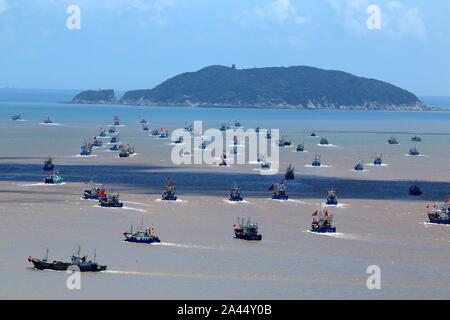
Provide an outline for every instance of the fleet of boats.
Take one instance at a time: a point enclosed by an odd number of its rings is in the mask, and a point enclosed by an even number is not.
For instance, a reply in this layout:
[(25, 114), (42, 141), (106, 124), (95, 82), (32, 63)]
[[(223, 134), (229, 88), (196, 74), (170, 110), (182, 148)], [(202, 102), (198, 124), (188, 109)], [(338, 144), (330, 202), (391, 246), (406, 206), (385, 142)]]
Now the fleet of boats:
[[(45, 258), (40, 259), (29, 256), (28, 260), (37, 270), (51, 270), (64, 271), (76, 266), (81, 272), (98, 272), (107, 270), (107, 266), (98, 264), (95, 260), (91, 261), (86, 255), (80, 255), (80, 247), (78, 253), (71, 255), (69, 263), (57, 260), (49, 261), (48, 256), (48, 250)], [(94, 147), (98, 148), (104, 146), (102, 139), (110, 135), (111, 151), (118, 151), (121, 158), (125, 158), (135, 154), (134, 146), (119, 144), (119, 134), (116, 128), (121, 125), (119, 116), (114, 116), (113, 125), (107, 130), (101, 127), (99, 135), (94, 137), (92, 142), (88, 140), (84, 141), (81, 147), (81, 156), (91, 155)], [(339, 202), (335, 188), (331, 188), (326, 195), (325, 204), (313, 213), (310, 232), (317, 233), (336, 233), (336, 228), (334, 224), (334, 215), (329, 212), (328, 206), (337, 206)], [(82, 195), (84, 199), (98, 201), (100, 207), (115, 208), (122, 208), (124, 205), (118, 193), (110, 193), (103, 185), (91, 184), (84, 188)], [(124, 241), (132, 243), (152, 244), (161, 242), (155, 231), (155, 227), (146, 225), (143, 222), (135, 228), (131, 226), (130, 232), (123, 232)], [(251, 241), (262, 241), (262, 236), (259, 232), (259, 223), (253, 223), (250, 218), (238, 218), (238, 222), (233, 227), (235, 238)], [(426, 206), (429, 223), (436, 224), (450, 224), (450, 196), (445, 203)], [(59, 171), (55, 169), (55, 165), (52, 158), (48, 157), (44, 162), (42, 169), (48, 173), (44, 180), (45, 184), (63, 184), (63, 178), (59, 176)], [(272, 184), (269, 189), (272, 193), (272, 200), (288, 200), (287, 187), (284, 180), (278, 183)], [(162, 201), (177, 201), (174, 182), (168, 178), (161, 196)], [(229, 194), (228, 200), (232, 202), (240, 202), (244, 200), (241, 193), (241, 188), (235, 183)], [(168, 138), (169, 132), (167, 128), (153, 129), (151, 134), (160, 138)], [(290, 163), (284, 176), (285, 180), (295, 180), (295, 168)], [(409, 190), (409, 195), (420, 196), (423, 192), (419, 184), (413, 184)], [(270, 161), (266, 161), (263, 156), (258, 156), (258, 161), (261, 165), (261, 169), (270, 169), (271, 165)], [(291, 146), (291, 142), (284, 134), (277, 143), (281, 147)], [(321, 166), (321, 156), (316, 154), (311, 165), (317, 168)], [(143, 117), (139, 122), (145, 132), (150, 130), (148, 122)], [(381, 152), (374, 160), (373, 164), (380, 167), (383, 163)], [(225, 150), (218, 166), (227, 166), (227, 156)], [(354, 167), (354, 171), (364, 171), (363, 161), (359, 161)], [(421, 155), (416, 147), (411, 147), (408, 154), (414, 156)], [(392, 145), (400, 144), (396, 137), (392, 136), (388, 139), (388, 143)], [(236, 134), (233, 139), (233, 150), (237, 150), (239, 142)], [(422, 137), (415, 135), (410, 139), (414, 142), (422, 142)], [(296, 151), (302, 153), (305, 149), (304, 144), (298, 144)], [(319, 145), (329, 145), (329, 141), (325, 138), (321, 138)], [(193, 126), (186, 123), (185, 130), (193, 133)], [(222, 124), (220, 131), (230, 130), (230, 125)], [(242, 128), (241, 121), (235, 121), (234, 128)], [(11, 116), (11, 120), (21, 120), (20, 114)], [(271, 130), (267, 129), (266, 139), (272, 139)], [(183, 136), (175, 140), (175, 144), (183, 143)], [(44, 123), (54, 123), (48, 116)], [(203, 141), (201, 148), (206, 148), (206, 142)], [(316, 133), (312, 132), (310, 137), (317, 137)]]

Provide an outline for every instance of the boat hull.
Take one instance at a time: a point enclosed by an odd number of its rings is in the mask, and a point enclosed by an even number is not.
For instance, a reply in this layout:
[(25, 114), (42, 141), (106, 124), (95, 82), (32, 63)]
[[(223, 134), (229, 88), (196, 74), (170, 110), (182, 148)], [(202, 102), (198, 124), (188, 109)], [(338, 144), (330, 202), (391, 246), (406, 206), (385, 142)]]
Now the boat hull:
[(77, 265), (73, 265), (70, 263), (61, 262), (57, 261), (51, 263), (49, 262), (33, 258), (27, 259), (33, 264), (35, 269), (40, 270), (48, 270), (61, 271), (65, 271), (72, 267), (74, 268), (78, 268), (80, 272), (98, 272), (105, 271), (108, 267), (105, 265), (99, 265), (96, 263), (85, 263)]
[(136, 238), (126, 235), (124, 240), (125, 242), (142, 244), (146, 244), (161, 243), (160, 239), (159, 238), (149, 239), (140, 239)]
[(235, 237), (233, 238), (238, 239), (250, 241), (261, 241), (262, 239), (262, 235), (250, 235), (239, 233), (235, 233)]
[(274, 195), (273, 194), (272, 199), (277, 200), (287, 200), (290, 198), (286, 195)]
[(123, 207), (123, 203), (116, 203), (112, 204), (108, 203), (102, 203), (101, 201), (100, 205), (101, 207), (112, 208), (121, 208)]
[(165, 201), (177, 201), (177, 197), (175, 196), (169, 196), (167, 197), (162, 197), (162, 200)]
[(100, 199), (98, 195), (93, 195), (88, 193), (84, 193), (84, 199), (89, 200), (98, 200)]
[(336, 233), (336, 227), (318, 227), (317, 228), (313, 228), (309, 231), (311, 232), (318, 233)]
[(434, 224), (449, 225), (450, 225), (450, 219), (442, 220), (444, 219), (435, 219), (430, 217), (429, 219), (430, 223)]

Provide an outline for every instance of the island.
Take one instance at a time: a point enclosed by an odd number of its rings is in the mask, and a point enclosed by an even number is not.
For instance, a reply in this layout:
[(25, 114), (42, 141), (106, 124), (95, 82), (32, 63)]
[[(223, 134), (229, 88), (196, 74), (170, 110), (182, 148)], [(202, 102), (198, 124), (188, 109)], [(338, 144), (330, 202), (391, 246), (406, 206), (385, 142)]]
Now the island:
[(195, 72), (183, 73), (165, 81), (152, 89), (134, 90), (126, 92), (118, 102), (113, 99), (114, 93), (106, 95), (104, 91), (90, 91), (82, 92), (74, 98), (73, 103), (116, 103), (126, 105), (153, 106), (219, 107), (248, 108), (319, 109), (352, 110), (399, 110), (422, 111), (431, 110), (415, 94), (391, 84), (378, 80), (360, 77), (342, 71), (328, 70), (305, 66), (238, 69), (234, 66), (230, 67), (216, 65), (207, 67)]
[(103, 104), (116, 103), (118, 102), (116, 98), (114, 90), (109, 89), (107, 90), (92, 90), (84, 91), (78, 94), (73, 98), (72, 103), (87, 104)]

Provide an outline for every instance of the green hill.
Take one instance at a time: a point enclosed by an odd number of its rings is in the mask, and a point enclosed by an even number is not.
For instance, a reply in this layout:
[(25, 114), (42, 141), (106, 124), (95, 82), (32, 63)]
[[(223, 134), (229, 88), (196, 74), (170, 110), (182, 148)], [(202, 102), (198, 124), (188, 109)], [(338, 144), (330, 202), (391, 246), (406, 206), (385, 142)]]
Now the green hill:
[(137, 90), (126, 92), (120, 102), (124, 104), (143, 105), (241, 107), (278, 108), (375, 109), (392, 109), (423, 110), (427, 107), (412, 93), (388, 83), (377, 80), (359, 77), (344, 72), (327, 70), (304, 66), (290, 67), (278, 67), (243, 69), (238, 69), (222, 66), (210, 66), (195, 72), (183, 73), (164, 82), (153, 89), (143, 90)]
[(112, 103), (117, 102), (117, 100), (115, 96), (114, 90), (87, 90), (89, 91), (84, 91), (80, 93), (73, 98), (72, 103)]

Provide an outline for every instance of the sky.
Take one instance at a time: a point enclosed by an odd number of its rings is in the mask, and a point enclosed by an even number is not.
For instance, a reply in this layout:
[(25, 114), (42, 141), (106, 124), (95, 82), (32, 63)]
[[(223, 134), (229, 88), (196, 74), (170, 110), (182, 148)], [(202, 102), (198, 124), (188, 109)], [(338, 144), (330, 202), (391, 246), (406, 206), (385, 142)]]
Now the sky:
[[(254, 0), (0, 0), (0, 87), (56, 89), (93, 89), (106, 88), (124, 90), (152, 88), (167, 79), (180, 73), (198, 70), (209, 65), (219, 64), (241, 68), (305, 65), (349, 72), (359, 76), (378, 79), (392, 83), (420, 95), (450, 95), (450, 1), (444, 0)], [(76, 21), (66, 9), (75, 4), (80, 10), (80, 28), (68, 28), (67, 21)], [(379, 24), (377, 28), (369, 28), (368, 21), (374, 17)], [(376, 5), (381, 11), (375, 17), (372, 5)]]

